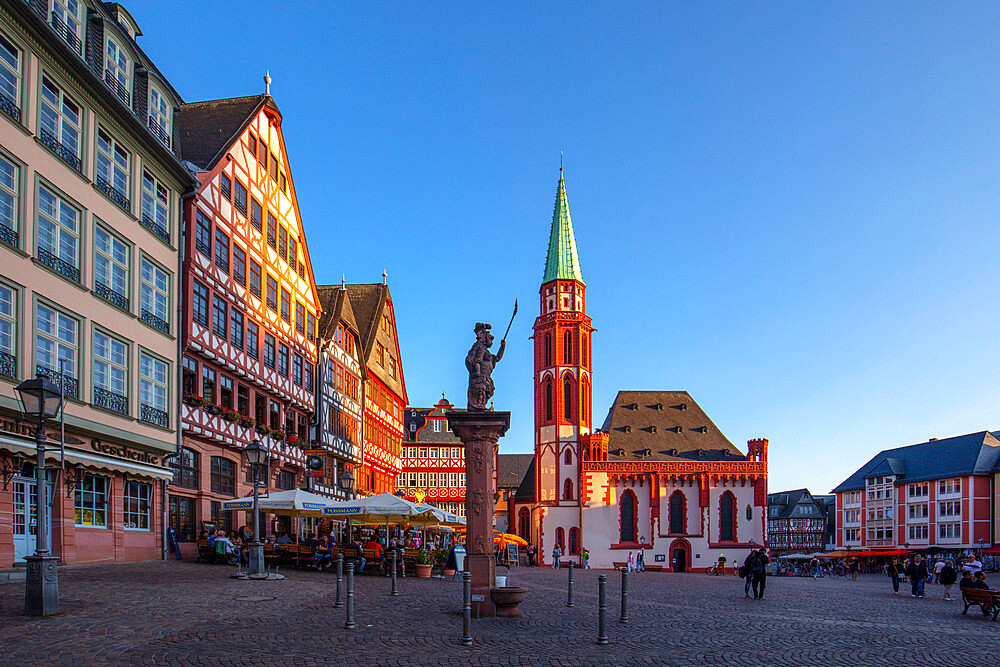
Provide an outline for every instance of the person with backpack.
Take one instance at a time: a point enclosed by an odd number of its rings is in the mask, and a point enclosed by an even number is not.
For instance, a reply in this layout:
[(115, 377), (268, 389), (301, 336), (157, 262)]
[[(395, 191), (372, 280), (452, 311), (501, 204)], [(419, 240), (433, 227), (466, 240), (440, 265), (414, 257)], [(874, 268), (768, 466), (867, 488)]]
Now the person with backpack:
[(764, 548), (760, 548), (757, 552), (752, 553), (749, 565), (751, 574), (751, 585), (754, 595), (754, 599), (763, 599), (766, 585), (766, 568), (769, 561)]
[(749, 556), (748, 556), (743, 565), (740, 565), (738, 569), (738, 576), (745, 580), (744, 593), (745, 591), (745, 598), (749, 598), (752, 580), (752, 574), (749, 565), (750, 558), (755, 554), (752, 550)]
[(898, 595), (900, 577), (903, 573), (903, 568), (896, 557), (892, 557), (890, 564), (888, 566), (888, 576), (890, 577), (893, 588), (894, 595)]
[(953, 566), (953, 562), (950, 559), (946, 561), (940, 573), (940, 582), (943, 586), (944, 590), (944, 601), (951, 601), (950, 591), (957, 579), (957, 572)]

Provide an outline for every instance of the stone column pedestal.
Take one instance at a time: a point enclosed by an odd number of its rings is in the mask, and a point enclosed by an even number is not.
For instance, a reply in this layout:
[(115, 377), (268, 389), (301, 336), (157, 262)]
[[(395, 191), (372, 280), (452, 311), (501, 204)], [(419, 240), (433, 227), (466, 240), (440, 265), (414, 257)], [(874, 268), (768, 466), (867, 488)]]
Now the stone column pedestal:
[(35, 616), (47, 616), (60, 612), (57, 566), (58, 557), (38, 554), (25, 557), (27, 563), (25, 595), (25, 614)]
[(493, 616), (495, 609), (490, 597), (490, 589), (495, 586), (495, 553), (492, 533), (494, 501), (494, 460), (499, 438), (508, 430), (510, 423), (510, 412), (477, 411), (462, 412), (449, 411), (446, 415), (451, 430), (462, 441), (465, 451), (466, 483), (466, 518), (467, 522), (466, 541), (466, 569), (472, 574), (472, 608), (478, 616)]

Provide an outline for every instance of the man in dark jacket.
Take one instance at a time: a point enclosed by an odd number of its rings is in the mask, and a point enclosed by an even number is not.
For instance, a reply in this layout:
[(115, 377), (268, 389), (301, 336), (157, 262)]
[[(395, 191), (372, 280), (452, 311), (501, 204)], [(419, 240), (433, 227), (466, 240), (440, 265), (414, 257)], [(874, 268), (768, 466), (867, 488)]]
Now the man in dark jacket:
[(769, 562), (765, 549), (762, 548), (757, 551), (751, 551), (744, 563), (744, 565), (750, 574), (754, 599), (763, 599), (766, 582), (766, 567)]
[(940, 578), (940, 582), (943, 586), (944, 590), (944, 600), (948, 601), (952, 600), (950, 593), (952, 587), (956, 581), (957, 577), (957, 572), (954, 568), (951, 560), (948, 559), (939, 574)]
[(911, 596), (916, 597), (923, 598), (925, 581), (928, 576), (928, 571), (925, 563), (924, 563), (920, 554), (916, 554), (910, 562), (906, 571), (907, 575), (910, 579), (911, 587)]

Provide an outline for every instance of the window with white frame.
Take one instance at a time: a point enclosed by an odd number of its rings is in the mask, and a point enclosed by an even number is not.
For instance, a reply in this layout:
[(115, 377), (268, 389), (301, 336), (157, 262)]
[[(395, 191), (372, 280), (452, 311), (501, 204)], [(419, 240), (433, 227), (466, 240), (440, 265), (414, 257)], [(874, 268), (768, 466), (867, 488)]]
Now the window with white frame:
[(79, 262), (80, 221), (81, 214), (78, 209), (44, 185), (38, 187), (38, 220), (37, 241), (39, 258), (43, 264), (72, 280), (79, 282), (80, 277)]
[(435, 459), (438, 458), (438, 448), (436, 447), (431, 447), (429, 451), (429, 458)]
[(461, 448), (457, 447), (451, 447), (451, 458), (456, 459), (462, 458), (462, 453)]
[(150, 530), (150, 510), (151, 484), (132, 480), (126, 480), (123, 494), (124, 512), (124, 529), (129, 530)]
[(910, 540), (927, 540), (929, 532), (927, 524), (919, 524), (917, 525), (912, 525), (908, 527), (908, 535)]
[(940, 502), (938, 516), (941, 517), (956, 517), (961, 515), (961, 501), (948, 501), (946, 502)]
[(140, 319), (165, 333), (169, 333), (170, 278), (168, 273), (143, 255), (140, 261)]
[[(101, 296), (108, 299), (125, 310), (129, 310), (129, 301), (128, 296), (129, 286), (130, 248), (127, 244), (100, 225), (95, 225), (94, 233), (95, 261), (94, 271), (95, 291)], [(114, 293), (108, 295), (109, 290)]]
[(148, 102), (149, 116), (148, 125), (160, 139), (160, 140), (169, 147), (171, 131), (169, 106), (166, 97), (159, 89), (152, 85), (149, 85), (149, 98)]
[(912, 484), (908, 485), (908, 496), (911, 498), (928, 497), (929, 489), (929, 483), (922, 483)]
[[(79, 322), (74, 318), (43, 303), (37, 303), (35, 315), (36, 363), (54, 383), (63, 382), (65, 395), (78, 398), (77, 363), (79, 348)], [(60, 377), (60, 362), (62, 362), (63, 372), (66, 377)]]
[(129, 209), (129, 154), (116, 138), (100, 127), (97, 132), (96, 173), (96, 184), (122, 208)]
[(423, 472), (418, 473), (419, 482), (419, 486), (422, 487), (426, 487), (427, 483), (427, 473)]
[(123, 47), (121, 47), (109, 33), (106, 37), (105, 62), (105, 82), (126, 106), (130, 104), (131, 76), (131, 67), (130, 62)]
[(18, 231), (20, 176), (20, 167), (0, 153), (0, 240), (15, 248), (19, 247)]
[(167, 428), (168, 424), (169, 413), (168, 408), (169, 379), (169, 369), (167, 363), (142, 351), (140, 355), (140, 375), (139, 379), (140, 397), (140, 420), (152, 423)]
[(128, 344), (98, 329), (93, 336), (93, 405), (123, 414), (128, 414)]
[(944, 539), (949, 539), (953, 540), (957, 539), (961, 539), (961, 523), (940, 523), (938, 526), (939, 538)]
[(955, 479), (939, 480), (939, 495), (956, 494), (961, 492), (961, 478), (953, 478)]
[(14, 288), (0, 281), (0, 375), (15, 380), (17, 376), (16, 334), (17, 330), (17, 293)]
[(98, 527), (107, 527), (107, 502), (109, 481), (107, 477), (87, 473), (75, 492), (75, 522), (77, 526)]
[(82, 115), (80, 106), (57, 85), (47, 77), (43, 76), (41, 88), (40, 126), (42, 142), (54, 150), (65, 160), (71, 163), (76, 169), (80, 169)]
[(22, 59), (20, 50), (9, 40), (0, 33), (0, 96), (4, 100), (0, 100), (0, 109), (19, 120), (20, 120), (20, 101), (21, 71)]
[(927, 518), (929, 515), (928, 503), (912, 504), (908, 506), (908, 519), (916, 519)]
[(429, 478), (428, 485), (431, 487), (438, 487), (438, 474), (434, 472), (429, 473)]
[(83, 54), (83, 15), (86, 10), (84, 4), (79, 0), (52, 0), (51, 7), (51, 23), (62, 39), (68, 43), (78, 53)]
[(442, 428), (442, 420), (438, 419), (434, 419), (436, 420), (433, 420), (433, 431), (436, 432), (441, 432)]
[(454, 487), (458, 487), (458, 473), (449, 473), (449, 486)]
[(465, 487), (466, 485), (466, 473), (459, 473), (459, 486), (461, 487)]
[(427, 458), (427, 453), (428, 451), (426, 447), (421, 447), (418, 452), (419, 458), (423, 459)]
[(149, 172), (144, 170), (142, 182), (142, 221), (147, 227), (152, 226), (163, 240), (169, 242), (169, 234), (170, 230), (168, 214), (168, 189)]
[(418, 473), (414, 472), (407, 473), (408, 477), (408, 487), (417, 487), (417, 474)]

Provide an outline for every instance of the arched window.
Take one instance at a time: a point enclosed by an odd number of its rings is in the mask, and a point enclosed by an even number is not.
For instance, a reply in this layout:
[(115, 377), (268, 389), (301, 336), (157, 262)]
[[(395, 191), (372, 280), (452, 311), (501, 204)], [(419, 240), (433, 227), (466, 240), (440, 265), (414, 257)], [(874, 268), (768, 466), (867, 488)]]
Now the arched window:
[(565, 550), (564, 532), (563, 528), (556, 528), (556, 542), (562, 550)]
[(568, 377), (564, 382), (564, 394), (563, 398), (564, 408), (564, 418), (568, 420), (572, 419), (572, 382)]
[(636, 497), (632, 491), (627, 491), (623, 493), (619, 502), (620, 508), (620, 542), (623, 543), (635, 542), (637, 529), (636, 502)]
[(567, 466), (572, 464), (572, 455), (571, 450), (567, 448), (564, 454), (564, 462)]
[(585, 335), (581, 335), (581, 366), (586, 366), (587, 362), (587, 338)]
[(746, 508), (746, 517), (747, 521), (752, 521), (753, 519), (753, 513), (751, 505), (748, 504)]
[(564, 354), (563, 359), (564, 363), (568, 365), (572, 363), (572, 334), (569, 330), (564, 333)]
[(719, 512), (720, 518), (720, 529), (719, 538), (721, 542), (732, 542), (736, 541), (736, 501), (734, 495), (728, 491), (721, 496)]
[(589, 384), (585, 381), (581, 386), (580, 409), (581, 421), (586, 424), (590, 422), (590, 391)]
[(575, 527), (570, 529), (569, 534), (569, 555), (577, 555), (580, 553), (579, 540), (579, 530)]
[(550, 333), (546, 333), (544, 339), (544, 362), (547, 366), (552, 364), (552, 336)]
[(551, 421), (553, 418), (553, 390), (551, 377), (546, 380), (545, 393), (545, 417), (547, 421)]
[(530, 515), (528, 508), (521, 508), (518, 515), (518, 532), (519, 536), (528, 541), (530, 541), (530, 527), (529, 523)]
[(563, 500), (573, 500), (573, 485), (571, 480), (568, 478), (564, 481), (563, 496)]
[(681, 534), (685, 533), (685, 503), (682, 491), (676, 491), (670, 496), (669, 505), (669, 532), (672, 534)]

